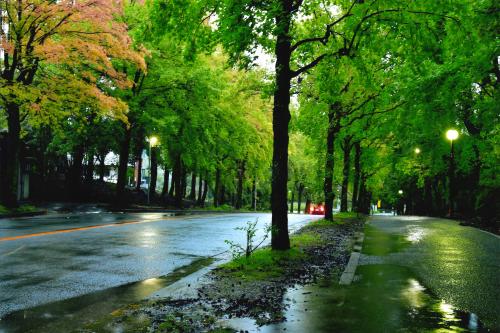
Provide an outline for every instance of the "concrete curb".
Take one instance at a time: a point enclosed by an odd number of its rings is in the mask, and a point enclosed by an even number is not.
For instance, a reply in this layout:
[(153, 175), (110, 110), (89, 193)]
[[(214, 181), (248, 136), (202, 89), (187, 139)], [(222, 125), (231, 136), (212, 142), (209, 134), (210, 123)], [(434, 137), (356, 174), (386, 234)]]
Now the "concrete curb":
[(352, 252), (348, 263), (344, 271), (341, 276), (339, 283), (341, 285), (350, 285), (354, 279), (356, 269), (358, 265), (359, 260), (361, 253), (363, 240), (364, 240), (364, 232), (360, 232), (355, 234), (355, 244), (353, 247), (353, 252)]

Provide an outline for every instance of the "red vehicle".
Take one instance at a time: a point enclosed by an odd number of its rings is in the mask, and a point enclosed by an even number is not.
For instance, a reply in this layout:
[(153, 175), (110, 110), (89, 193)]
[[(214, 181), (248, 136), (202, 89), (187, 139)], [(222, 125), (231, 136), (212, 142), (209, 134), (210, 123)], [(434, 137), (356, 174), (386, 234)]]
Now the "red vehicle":
[(322, 203), (314, 205), (312, 203), (309, 208), (309, 214), (316, 215), (324, 215), (324, 206)]

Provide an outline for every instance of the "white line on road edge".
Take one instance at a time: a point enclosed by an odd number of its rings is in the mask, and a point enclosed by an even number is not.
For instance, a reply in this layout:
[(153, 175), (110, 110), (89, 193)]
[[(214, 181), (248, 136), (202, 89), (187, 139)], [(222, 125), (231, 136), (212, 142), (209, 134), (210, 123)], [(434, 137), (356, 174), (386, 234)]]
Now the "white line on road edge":
[(492, 233), (493, 232), (491, 232), (477, 228), (476, 229), (484, 233), (488, 234), (497, 238), (500, 239), (500, 236)]
[(359, 260), (362, 246), (362, 243), (364, 239), (364, 233), (358, 233), (356, 237), (355, 243), (357, 243), (353, 248), (353, 252), (352, 252), (348, 263), (340, 279), (339, 284), (344, 285), (349, 285), (352, 283)]

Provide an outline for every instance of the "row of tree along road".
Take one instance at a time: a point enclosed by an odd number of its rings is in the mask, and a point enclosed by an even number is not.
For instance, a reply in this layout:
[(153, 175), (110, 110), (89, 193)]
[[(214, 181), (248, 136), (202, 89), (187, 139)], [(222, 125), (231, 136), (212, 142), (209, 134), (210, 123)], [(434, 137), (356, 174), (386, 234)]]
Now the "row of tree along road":
[[(211, 1), (79, 1), (7, 0), (0, 3), (0, 114), (1, 142), (0, 158), (1, 204), (16, 208), (24, 172), (31, 172), (31, 199), (45, 200), (62, 198), (107, 200), (121, 207), (139, 199), (143, 150), (147, 151), (150, 162), (149, 187), (151, 201), (181, 207), (186, 200), (201, 207), (211, 197), (215, 206), (229, 202), (237, 208), (256, 205), (273, 210), (273, 249), (289, 248), (287, 219), (288, 201), (297, 198), (325, 203), (325, 218), (332, 219), (333, 201), (340, 200), (340, 211), (368, 212), (371, 204), (378, 201), (382, 208), (406, 208), (406, 213), (464, 216), (493, 227), (498, 219), (499, 114), (498, 104), (499, 54), (496, 38), (499, 19), (498, 5), (494, 1), (441, 3), (389, 0), (371, 1), (325, 1), (275, 0), (264, 2), (245, 0)], [(103, 182), (110, 168), (105, 159), (111, 152), (118, 156), (116, 184)], [(450, 127), (459, 130), (452, 155), (444, 134)], [(264, 57), (274, 64), (273, 72), (254, 65)], [(164, 170), (162, 187), (157, 189), (158, 165)], [(136, 178), (135, 191), (127, 186)]]

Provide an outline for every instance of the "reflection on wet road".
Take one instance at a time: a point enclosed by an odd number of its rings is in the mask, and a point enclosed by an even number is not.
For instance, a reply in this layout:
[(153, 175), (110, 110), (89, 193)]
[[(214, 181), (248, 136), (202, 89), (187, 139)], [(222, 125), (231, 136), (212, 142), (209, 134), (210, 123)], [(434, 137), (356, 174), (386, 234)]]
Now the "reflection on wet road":
[[(375, 217), (367, 228), (363, 253), (360, 264), (364, 265), (375, 264), (387, 264), (408, 267), (423, 285), (429, 288), (440, 299), (458, 309), (464, 310), (477, 315), (488, 326), (500, 331), (500, 260), (500, 238), (473, 228), (460, 226), (456, 221), (416, 217)], [(391, 248), (384, 254), (381, 248)]]
[[(29, 219), (0, 220), (0, 238), (19, 236), (72, 228), (84, 228), (90, 226), (111, 224), (126, 221), (147, 221), (151, 223), (129, 224), (122, 224), (118, 226), (79, 230), (79, 232), (46, 234), (42, 236), (14, 240), (0, 241), (0, 318), (10, 312), (118, 286), (167, 275), (179, 267), (189, 265), (196, 259), (215, 255), (228, 249), (223, 240), (230, 240), (243, 243), (245, 238), (244, 234), (233, 229), (249, 221), (259, 219), (260, 235), (265, 224), (270, 223), (271, 214), (241, 214), (197, 215), (178, 217), (165, 216), (161, 213), (149, 214), (82, 214), (51, 217), (47, 216)], [(295, 230), (313, 219), (318, 218), (308, 215), (289, 215), (290, 230)]]
[(315, 285), (290, 289), (283, 299), (290, 306), (285, 313), (286, 322), (258, 328), (253, 320), (247, 319), (228, 320), (228, 324), (252, 332), (342, 332), (500, 332), (500, 238), (473, 228), (459, 226), (457, 222), (437, 219), (410, 217), (374, 217), (365, 228), (365, 237), (360, 264), (356, 271), (355, 282), (349, 286), (340, 286), (335, 282), (327, 280)]

